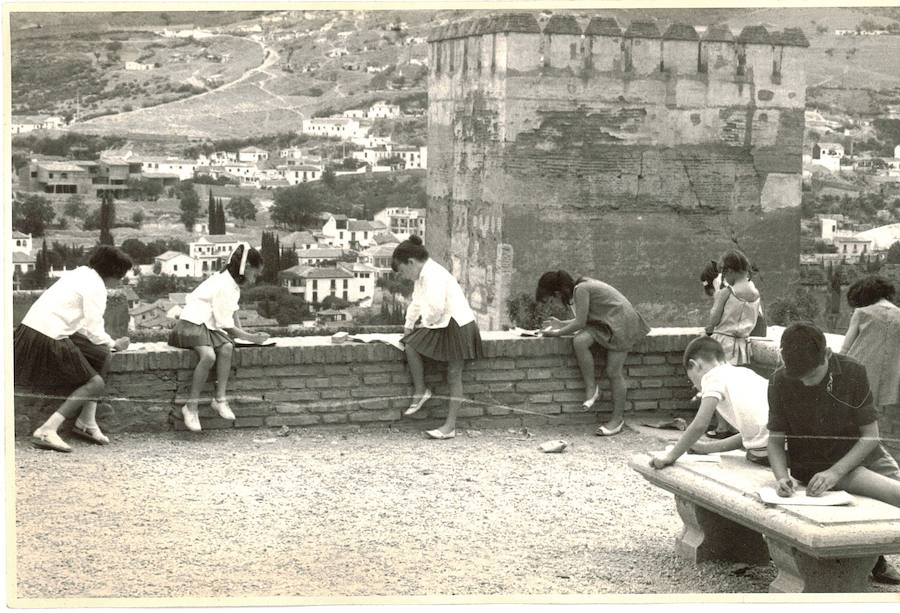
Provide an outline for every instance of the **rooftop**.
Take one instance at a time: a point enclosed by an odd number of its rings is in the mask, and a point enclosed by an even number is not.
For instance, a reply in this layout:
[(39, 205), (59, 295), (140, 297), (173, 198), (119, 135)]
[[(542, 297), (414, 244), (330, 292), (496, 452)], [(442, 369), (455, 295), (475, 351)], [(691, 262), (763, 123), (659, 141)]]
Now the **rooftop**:
[(337, 267), (314, 267), (302, 265), (298, 265), (279, 272), (279, 276), (287, 276), (300, 278), (317, 279), (338, 279), (345, 278), (349, 279), (355, 277), (352, 273)]

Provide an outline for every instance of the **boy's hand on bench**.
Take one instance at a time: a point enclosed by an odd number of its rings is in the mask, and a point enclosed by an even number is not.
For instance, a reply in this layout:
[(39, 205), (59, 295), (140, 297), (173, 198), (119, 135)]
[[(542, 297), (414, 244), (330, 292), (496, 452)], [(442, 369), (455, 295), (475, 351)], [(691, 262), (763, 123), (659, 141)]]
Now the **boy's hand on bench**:
[(650, 466), (655, 469), (661, 469), (674, 463), (674, 460), (669, 459), (668, 454), (661, 454), (652, 456), (650, 462)]
[(807, 495), (813, 497), (820, 496), (833, 488), (841, 478), (833, 469), (829, 469), (815, 474), (808, 483), (806, 490)]
[(776, 491), (779, 496), (786, 497), (790, 497), (794, 492), (796, 483), (794, 479), (788, 476), (788, 477), (782, 479), (778, 479), (776, 483)]

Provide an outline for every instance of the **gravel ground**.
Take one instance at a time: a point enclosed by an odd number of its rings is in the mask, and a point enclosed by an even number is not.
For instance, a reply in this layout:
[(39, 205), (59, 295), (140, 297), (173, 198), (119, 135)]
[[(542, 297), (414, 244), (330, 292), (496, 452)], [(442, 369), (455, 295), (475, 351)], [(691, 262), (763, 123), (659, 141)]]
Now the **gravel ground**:
[[(776, 571), (772, 566), (746, 567), (729, 563), (690, 564), (673, 555), (673, 542), (681, 527), (672, 495), (652, 486), (625, 465), (632, 452), (662, 448), (651, 436), (632, 430), (610, 439), (599, 439), (585, 426), (531, 427), (532, 438), (508, 429), (469, 431), (450, 441), (430, 441), (417, 431), (389, 428), (346, 430), (293, 430), (281, 437), (276, 430), (247, 430), (116, 435), (110, 447), (91, 446), (69, 438), (76, 451), (68, 455), (33, 449), (25, 439), (16, 442), (16, 496), (17, 585), (19, 598), (106, 597), (317, 597), (491, 595), (765, 592)], [(565, 454), (541, 454), (537, 444), (559, 437), (571, 442)]]

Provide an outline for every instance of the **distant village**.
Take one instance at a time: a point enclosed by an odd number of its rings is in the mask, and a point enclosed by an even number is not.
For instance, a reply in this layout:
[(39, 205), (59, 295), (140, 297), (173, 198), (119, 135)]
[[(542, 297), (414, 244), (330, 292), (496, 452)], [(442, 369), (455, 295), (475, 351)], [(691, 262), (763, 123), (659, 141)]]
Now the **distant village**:
[[(128, 180), (142, 179), (159, 183), (162, 188), (170, 187), (181, 181), (207, 177), (216, 180), (222, 179), (242, 186), (263, 189), (273, 189), (321, 179), (325, 166), (324, 161), (303, 147), (291, 147), (271, 151), (250, 145), (237, 151), (219, 151), (192, 159), (135, 155), (130, 151), (105, 152), (98, 161), (53, 159), (47, 156), (37, 157), (19, 171), (18, 189), (55, 194), (79, 194), (98, 197), (103, 191), (111, 191), (116, 198), (127, 196)], [(365, 109), (351, 109), (328, 117), (303, 119), (299, 132), (306, 135), (343, 140), (361, 148), (350, 153), (350, 157), (360, 163), (355, 170), (335, 170), (335, 175), (387, 172), (427, 168), (427, 147), (393, 143), (390, 136), (377, 136), (370, 134), (375, 119), (399, 119), (403, 117), (399, 106), (380, 101)], [(14, 135), (37, 130), (61, 129), (65, 125), (62, 117), (42, 116), (12, 116), (12, 131)]]
[[(266, 191), (321, 180), (326, 169), (325, 160), (312, 154), (309, 148), (296, 146), (271, 150), (250, 146), (234, 151), (218, 151), (192, 159), (141, 155), (125, 148), (102, 152), (97, 161), (35, 156), (19, 170), (13, 187), (23, 191), (57, 195), (76, 194), (100, 199), (108, 192), (115, 198), (127, 198), (133, 180), (158, 183), (161, 192), (187, 180), (209, 183), (204, 178)], [(425, 235), (425, 209), (394, 207), (375, 212), (372, 220), (349, 218), (345, 215), (322, 213), (318, 227), (279, 237), (281, 247), (294, 250), (298, 264), (278, 272), (278, 283), (292, 295), (301, 297), (315, 311), (312, 318), (293, 324), (297, 327), (317, 327), (350, 321), (359, 310), (369, 309), (382, 298), (375, 281), (391, 272), (390, 259), (396, 244), (414, 234)], [(401, 107), (380, 100), (366, 109), (350, 109), (336, 115), (302, 120), (299, 133), (356, 144), (349, 157), (359, 164), (355, 170), (332, 169), (335, 175), (378, 173), (427, 168), (427, 147), (392, 143), (391, 137), (370, 135), (374, 119), (402, 119)], [(138, 266), (128, 277), (160, 275), (183, 278), (202, 278), (219, 271), (241, 240), (229, 234), (211, 234), (207, 223), (197, 223), (193, 229), (196, 239), (189, 242), (187, 253), (170, 250), (155, 257), (152, 264)], [(152, 302), (143, 302), (130, 285), (126, 286), (131, 330), (163, 330), (173, 326), (184, 305), (185, 293), (174, 293)], [(40, 242), (28, 234), (12, 232), (13, 290), (19, 290), (21, 275), (35, 270)], [(65, 127), (61, 116), (14, 116), (12, 134)], [(250, 328), (278, 326), (278, 322), (249, 309), (239, 313), (242, 323)], [(329, 295), (350, 306), (340, 309), (320, 307)], [(51, 280), (67, 273), (66, 269), (49, 271)], [(232, 199), (225, 195), (224, 204)]]

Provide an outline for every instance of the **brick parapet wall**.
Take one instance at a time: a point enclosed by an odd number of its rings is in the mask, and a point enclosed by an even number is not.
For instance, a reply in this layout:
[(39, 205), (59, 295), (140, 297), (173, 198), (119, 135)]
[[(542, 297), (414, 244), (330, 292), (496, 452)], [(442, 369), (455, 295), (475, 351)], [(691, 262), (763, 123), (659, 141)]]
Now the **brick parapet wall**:
[[(230, 404), (238, 418), (234, 423), (217, 418), (205, 403), (201, 405), (201, 421), (204, 428), (383, 424), (404, 421), (432, 427), (441, 423), (446, 413), (445, 367), (426, 360), (426, 380), (436, 396), (417, 415), (407, 418), (400, 415), (410, 402), (411, 381), (403, 353), (385, 344), (358, 344), (332, 345), (328, 337), (279, 338), (277, 347), (236, 349), (229, 387)], [(497, 423), (569, 423), (598, 421), (597, 414), (580, 411), (585, 392), (572, 350), (571, 339), (518, 337), (508, 332), (483, 332), (485, 359), (468, 363), (464, 372), (464, 403), (460, 410), (461, 424)], [(98, 417), (109, 432), (184, 429), (177, 412), (185, 401), (196, 360), (194, 352), (170, 347), (163, 343), (145, 343), (113, 356), (107, 383), (107, 396)], [(654, 329), (625, 362), (629, 385), (627, 406), (630, 411), (690, 409), (693, 390), (681, 367), (681, 355), (689, 340), (702, 331), (694, 328)], [(26, 434), (59, 404), (58, 398), (30, 397), (27, 390), (16, 389), (16, 433)], [(609, 382), (602, 376), (600, 411), (611, 411)], [(208, 397), (213, 391), (212, 376), (203, 393)]]

